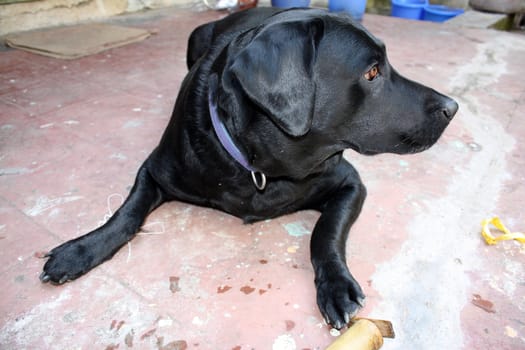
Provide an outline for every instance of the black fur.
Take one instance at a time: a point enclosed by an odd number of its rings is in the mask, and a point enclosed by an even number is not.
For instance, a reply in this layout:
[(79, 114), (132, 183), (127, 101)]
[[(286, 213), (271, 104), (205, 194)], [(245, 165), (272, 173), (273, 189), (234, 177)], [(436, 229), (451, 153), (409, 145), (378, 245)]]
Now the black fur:
[[(326, 320), (339, 329), (363, 306), (365, 295), (349, 271), (345, 257), (345, 245), (350, 228), (359, 215), (366, 193), (357, 171), (342, 157), (343, 149), (351, 148), (364, 154), (387, 152), (402, 154), (422, 151), (434, 144), (459, 108), (454, 101), (429, 88), (403, 78), (388, 63), (383, 44), (345, 14), (332, 14), (322, 10), (300, 9), (283, 11), (271, 8), (258, 8), (231, 15), (227, 18), (198, 27), (190, 37), (187, 58), (189, 72), (181, 86), (172, 117), (158, 146), (140, 168), (134, 186), (124, 204), (106, 224), (92, 232), (54, 248), (49, 254), (40, 279), (44, 282), (61, 283), (75, 279), (111, 257), (120, 247), (133, 238), (148, 214), (165, 201), (178, 200), (219, 209), (237, 216), (248, 222), (270, 218), (303, 209), (314, 209), (322, 212), (311, 236), (311, 260), (314, 267), (318, 306)], [(234, 141), (253, 167), (267, 176), (268, 184), (263, 191), (255, 187), (249, 173), (228, 154), (218, 140), (212, 128), (208, 106), (208, 89), (217, 98), (218, 112)], [(379, 73), (373, 80), (367, 73), (377, 66)]]

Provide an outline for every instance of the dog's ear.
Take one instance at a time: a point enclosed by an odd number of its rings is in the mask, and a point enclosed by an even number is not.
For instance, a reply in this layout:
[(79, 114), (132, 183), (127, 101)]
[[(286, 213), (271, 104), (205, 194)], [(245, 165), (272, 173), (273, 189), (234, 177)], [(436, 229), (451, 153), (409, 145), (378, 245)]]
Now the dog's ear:
[(318, 44), (323, 34), (323, 22), (318, 18), (309, 20), (295, 21), (274, 24), (265, 27), (254, 37), (250, 43), (237, 54), (229, 68), (240, 84), (246, 95), (274, 121), (283, 131), (292, 136), (302, 136), (308, 132), (312, 123), (315, 100), (315, 85), (313, 77), (313, 68)]

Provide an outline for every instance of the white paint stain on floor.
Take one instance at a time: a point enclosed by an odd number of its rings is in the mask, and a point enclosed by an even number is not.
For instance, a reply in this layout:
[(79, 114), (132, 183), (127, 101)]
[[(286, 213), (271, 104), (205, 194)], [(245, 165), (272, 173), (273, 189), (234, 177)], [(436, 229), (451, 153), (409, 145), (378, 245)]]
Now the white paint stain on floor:
[(289, 334), (285, 334), (278, 336), (275, 340), (272, 346), (272, 350), (295, 350), (296, 348), (296, 344), (294, 338)]
[[(498, 155), (511, 151), (516, 141), (503, 130), (506, 119), (491, 114), (490, 108), (475, 98), (470, 90), (489, 89), (506, 71), (504, 58), (515, 47), (509, 38), (498, 37), (492, 41), (478, 45), (478, 53), (472, 60), (459, 69), (451, 84), (451, 90), (458, 94), (461, 121), (483, 147), (482, 151), (473, 152), (469, 163), (457, 166), (444, 195), (428, 203), (428, 211), (418, 215), (408, 226), (408, 238), (394, 258), (378, 266), (373, 278), (375, 289), (381, 294), (383, 301), (374, 312), (375, 316), (392, 320), (396, 328), (396, 341), (385, 343), (384, 350), (401, 349), (462, 349), (463, 337), (459, 314), (468, 300), (468, 289), (470, 282), (467, 273), (481, 268), (478, 257), (480, 221), (491, 215), (502, 185), (508, 178), (505, 158)], [(428, 152), (440, 152), (434, 148)]]
[(25, 210), (24, 213), (32, 217), (40, 215), (45, 212), (58, 206), (68, 203), (79, 200), (85, 198), (82, 196), (65, 196), (54, 198), (50, 198), (46, 196), (40, 196), (36, 201), (32, 207)]
[(45, 342), (53, 335), (55, 331), (53, 322), (46, 322), (45, 318), (55, 313), (53, 312), (62, 307), (64, 303), (71, 299), (71, 295), (68, 289), (64, 289), (57, 297), (43, 303), (38, 304), (31, 310), (24, 314), (18, 316), (14, 319), (7, 321), (0, 330), (0, 344), (6, 344), (15, 342), (21, 349), (25, 346), (36, 342), (40, 337), (42, 346), (49, 348), (50, 343)]

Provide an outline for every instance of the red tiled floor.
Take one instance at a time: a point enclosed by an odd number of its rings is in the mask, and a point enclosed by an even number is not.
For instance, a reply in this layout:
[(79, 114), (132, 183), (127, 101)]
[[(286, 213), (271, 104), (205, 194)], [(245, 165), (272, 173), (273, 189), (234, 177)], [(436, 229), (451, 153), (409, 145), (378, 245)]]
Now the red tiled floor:
[[(223, 14), (175, 9), (165, 9), (114, 19), (121, 23), (157, 30), (157, 34), (144, 41), (73, 61), (62, 61), (13, 50), (0, 53), (0, 270), (4, 285), (0, 292), (0, 349), (136, 348), (143, 349), (180, 348), (199, 349), (322, 349), (334, 339), (318, 313), (308, 250), (309, 234), (319, 214), (309, 211), (248, 225), (224, 213), (175, 202), (164, 205), (147, 218), (147, 233), (140, 234), (106, 263), (74, 282), (58, 287), (41, 284), (38, 278), (44, 261), (34, 255), (97, 227), (106, 215), (114, 211), (128, 191), (139, 165), (156, 145), (169, 118), (178, 87), (185, 73), (185, 44), (192, 27)], [(387, 155), (366, 158), (349, 151), (345, 154), (359, 170), (370, 192), (362, 214), (352, 231), (348, 247), (349, 265), (369, 298), (362, 315), (393, 320), (397, 338), (385, 341), (384, 349), (525, 349), (525, 270), (525, 248), (512, 241), (489, 247), (480, 238), (480, 220), (497, 213), (511, 229), (524, 231), (525, 122), (522, 117), (525, 97), (525, 38), (519, 35), (366, 15), (363, 24), (386, 42), (391, 61), (400, 72), (457, 98), (461, 110), (438, 144), (425, 153), (403, 157)], [(475, 294), (495, 304), (491, 313), (472, 303)]]

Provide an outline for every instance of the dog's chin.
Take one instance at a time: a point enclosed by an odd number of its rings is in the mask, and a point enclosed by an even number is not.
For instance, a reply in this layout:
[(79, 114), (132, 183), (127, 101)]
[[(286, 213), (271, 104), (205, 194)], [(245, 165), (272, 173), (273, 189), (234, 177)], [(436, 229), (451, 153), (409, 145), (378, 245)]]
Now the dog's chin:
[(429, 149), (431, 147), (437, 142), (441, 135), (444, 129), (439, 130), (429, 130), (425, 132), (420, 132), (418, 133), (401, 135), (400, 138), (399, 149), (393, 153), (406, 154), (413, 154), (422, 152)]
[(388, 153), (401, 154), (399, 155), (410, 154), (414, 154), (422, 152), (430, 148), (435, 142), (423, 142), (415, 140), (406, 140), (406, 139), (402, 141)]
[(428, 137), (424, 138), (419, 138), (403, 135), (398, 138), (397, 142), (393, 142), (389, 144), (381, 143), (377, 143), (373, 145), (366, 145), (350, 144), (348, 147), (359, 153), (367, 156), (371, 156), (380, 154), (389, 153), (402, 155), (407, 154), (413, 154), (422, 152), (433, 146), (438, 140), (439, 136)]

